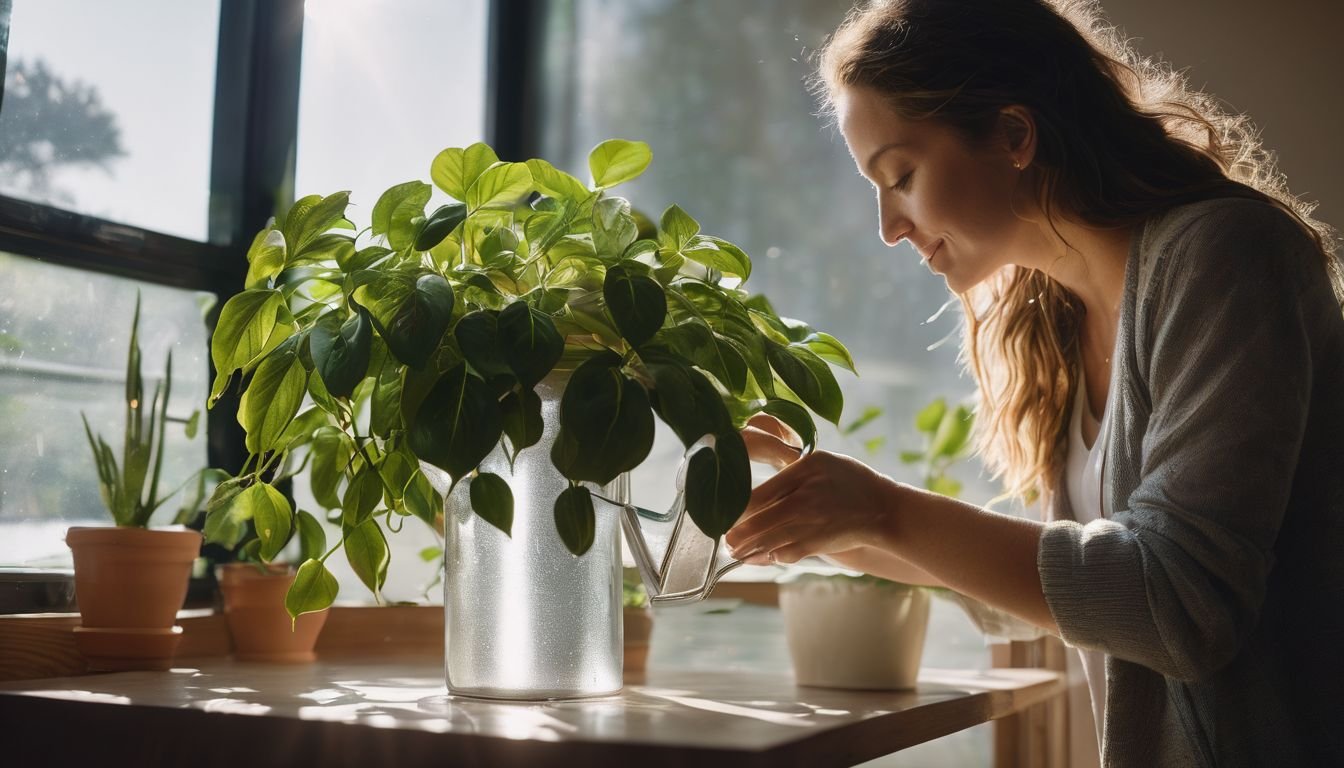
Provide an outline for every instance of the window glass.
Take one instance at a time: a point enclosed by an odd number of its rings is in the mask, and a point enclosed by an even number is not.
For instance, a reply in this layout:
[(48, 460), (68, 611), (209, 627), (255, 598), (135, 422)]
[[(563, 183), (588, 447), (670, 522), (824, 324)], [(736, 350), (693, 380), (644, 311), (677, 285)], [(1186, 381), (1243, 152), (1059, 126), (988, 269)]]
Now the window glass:
[[(873, 190), (858, 174), (836, 128), (815, 116), (819, 106), (803, 82), (813, 72), (809, 57), (852, 6), (850, 0), (742, 0), (727, 7), (711, 0), (579, 0), (549, 6), (543, 51), (547, 79), (539, 122), (544, 126), (543, 156), (586, 179), (588, 151), (604, 138), (647, 140), (655, 159), (642, 178), (615, 190), (654, 219), (674, 202), (699, 221), (704, 231), (740, 244), (754, 260), (748, 290), (769, 296), (779, 314), (799, 318), (845, 342), (856, 360), (859, 378), (833, 367), (845, 395), (845, 425), (873, 406), (883, 415), (847, 437), (819, 423), (822, 448), (853, 455), (900, 480), (923, 485), (920, 469), (900, 462), (900, 451), (924, 447), (913, 420), (920, 407), (939, 395), (955, 403), (973, 394), (973, 383), (960, 375), (954, 338), (960, 313), (954, 309), (927, 323), (951, 297), (942, 280), (928, 272), (909, 245), (889, 249), (879, 241)], [(936, 599), (923, 663), (954, 668), (989, 667), (989, 655), (983, 641), (957, 607)], [(640, 504), (663, 509), (670, 502), (681, 445), (663, 428), (649, 460), (632, 474)], [(930, 745), (924, 758), (902, 752), (902, 758), (941, 764), (988, 763), (989, 731), (982, 727)], [(996, 493), (972, 461), (957, 465), (951, 474), (966, 484), (961, 497), (982, 504)], [(774, 578), (778, 570), (750, 571), (752, 578)]]
[[(429, 164), (441, 149), (484, 141), (487, 20), (488, 3), (484, 0), (307, 0), (305, 6), (295, 196), (351, 191), (350, 215), (359, 226), (366, 226), (379, 194), (393, 185), (416, 179), (429, 182)], [(384, 593), (390, 600), (442, 600), (440, 589), (424, 589), (435, 580), (438, 563), (421, 560), (420, 551), (437, 543), (432, 531), (412, 518), (399, 533), (387, 536), (391, 557)], [(372, 601), (370, 594), (339, 553), (325, 561), (341, 584), (340, 600)], [(309, 487), (309, 474), (305, 471), (293, 485), (298, 507), (320, 513)], [(328, 539), (335, 542), (340, 536), (339, 526), (328, 525)]]
[(219, 12), (218, 1), (141, 0), (102, 3), (77, 0), (13, 3), (3, 103), (0, 107), (0, 194), (196, 240), (206, 240)]
[(467, 145), (484, 139), (487, 5), (486, 0), (461, 0), (450, 3), (426, 0), (307, 0), (305, 7), (295, 197), (351, 190), (352, 216), (366, 222), (378, 195), (393, 185), (415, 179), (429, 181), (429, 163), (442, 148)]
[[(150, 392), (163, 377), (166, 354), (173, 352), (173, 373), (160, 496), (176, 488), (207, 463), (203, 432), (188, 440), (184, 421), (204, 406), (209, 384), (207, 334), (203, 316), (214, 296), (57, 266), (0, 252), (0, 345), (0, 567), (70, 567), (72, 560), (63, 538), (69, 525), (112, 525), (112, 518), (100, 498), (97, 473), (80, 415), (86, 416), (92, 430), (110, 445), (120, 467), (125, 423), (125, 377), (129, 338), (137, 293), (142, 301), (139, 334), (145, 390)], [(169, 501), (152, 519), (153, 524), (170, 523), (181, 497)]]

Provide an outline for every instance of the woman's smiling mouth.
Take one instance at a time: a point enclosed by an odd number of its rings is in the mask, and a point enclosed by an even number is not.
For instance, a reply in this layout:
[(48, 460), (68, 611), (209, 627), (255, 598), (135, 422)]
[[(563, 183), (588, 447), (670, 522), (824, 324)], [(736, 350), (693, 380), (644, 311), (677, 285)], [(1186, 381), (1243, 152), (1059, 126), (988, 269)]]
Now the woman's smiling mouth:
[(928, 254), (922, 257), (921, 262), (931, 268), (934, 259), (939, 252), (943, 244), (943, 240), (938, 240), (929, 251)]

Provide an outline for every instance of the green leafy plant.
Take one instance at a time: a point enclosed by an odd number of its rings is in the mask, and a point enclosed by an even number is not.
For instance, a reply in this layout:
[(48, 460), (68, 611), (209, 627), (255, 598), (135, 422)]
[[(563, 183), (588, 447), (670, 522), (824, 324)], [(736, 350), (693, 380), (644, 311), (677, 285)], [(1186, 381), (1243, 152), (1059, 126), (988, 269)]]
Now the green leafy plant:
[(948, 469), (966, 456), (969, 451), (974, 418), (973, 412), (963, 404), (950, 408), (945, 398), (937, 398), (922, 409), (915, 418), (916, 428), (923, 434), (925, 443), (923, 449), (901, 451), (900, 458), (903, 463), (924, 465), (924, 485), (929, 490), (954, 498), (958, 497), (963, 488), (963, 484), (947, 474)]
[[(431, 183), (411, 181), (387, 189), (372, 208), (370, 226), (358, 230), (347, 217), (348, 193), (305, 197), (256, 235), (249, 252), (245, 290), (225, 303), (211, 345), (216, 371), (212, 404), (238, 373), (244, 378), (239, 418), (250, 456), (212, 513), (256, 521), (262, 560), (278, 552), (293, 525), (290, 506), (268, 478), (302, 447), (311, 455), (313, 495), (342, 528), (341, 542), (353, 569), (377, 597), (385, 577), (389, 553), (383, 531), (409, 515), (435, 526), (443, 501), (419, 468), (422, 461), (448, 472), (453, 487), (467, 479), (474, 512), (506, 533), (511, 531), (514, 497), (505, 479), (477, 468), (498, 444), (511, 459), (540, 440), (543, 423), (536, 385), (554, 371), (568, 371), (551, 462), (571, 484), (554, 502), (557, 534), (576, 556), (592, 544), (595, 514), (588, 483), (602, 485), (642, 463), (651, 449), (656, 414), (693, 453), (688, 459), (686, 494), (689, 515), (705, 534), (719, 538), (742, 513), (752, 490), (746, 448), (738, 431), (755, 412), (772, 413), (814, 443), (814, 413), (838, 423), (843, 399), (829, 363), (854, 371), (850, 353), (835, 338), (777, 314), (766, 299), (743, 291), (752, 263), (738, 246), (708, 234), (679, 206), (668, 207), (654, 226), (610, 189), (643, 173), (653, 156), (645, 143), (610, 139), (590, 152), (591, 185), (539, 159), (502, 163), (485, 143), (441, 151), (430, 164)], [(323, 564), (334, 549), (303, 564), (292, 592), (298, 611), (320, 610), (332, 601), (335, 582)], [(448, 200), (429, 209), (436, 187)]]
[[(171, 420), (167, 413), (172, 377), (172, 353), (168, 351), (163, 378), (156, 383), (152, 398), (146, 402), (139, 344), (140, 299), (137, 295), (128, 350), (125, 390), (125, 431), (121, 461), (119, 465), (110, 445), (99, 435), (95, 435), (82, 411), (81, 416), (97, 469), (101, 498), (119, 527), (147, 527), (154, 512), (177, 492), (160, 496), (158, 491), (163, 463), (167, 422)], [(195, 412), (184, 424), (189, 439), (195, 436), (200, 412)]]

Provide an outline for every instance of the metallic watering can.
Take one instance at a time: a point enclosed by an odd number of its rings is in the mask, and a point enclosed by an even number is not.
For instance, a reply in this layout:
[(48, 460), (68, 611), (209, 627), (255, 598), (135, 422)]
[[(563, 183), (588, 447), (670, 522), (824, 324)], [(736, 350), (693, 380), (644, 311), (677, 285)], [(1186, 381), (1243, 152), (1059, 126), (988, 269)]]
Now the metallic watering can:
[[(660, 604), (696, 602), (707, 597), (720, 578), (743, 563), (731, 557), (723, 540), (707, 537), (691, 520), (685, 502), (685, 480), (689, 457), (702, 446), (696, 443), (685, 451), (677, 476), (677, 494), (671, 508), (661, 513), (594, 494), (594, 498), (619, 508), (626, 541), (652, 603)], [(625, 499), (628, 495), (628, 485), (618, 494)]]

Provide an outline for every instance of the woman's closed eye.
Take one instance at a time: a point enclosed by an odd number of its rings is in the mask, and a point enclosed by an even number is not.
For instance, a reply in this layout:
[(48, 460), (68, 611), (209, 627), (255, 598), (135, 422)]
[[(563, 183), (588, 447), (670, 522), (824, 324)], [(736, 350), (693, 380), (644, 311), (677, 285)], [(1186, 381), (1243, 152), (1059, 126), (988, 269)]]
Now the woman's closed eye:
[(913, 170), (903, 175), (891, 189), (898, 191), (908, 188), (911, 178), (914, 172)]

